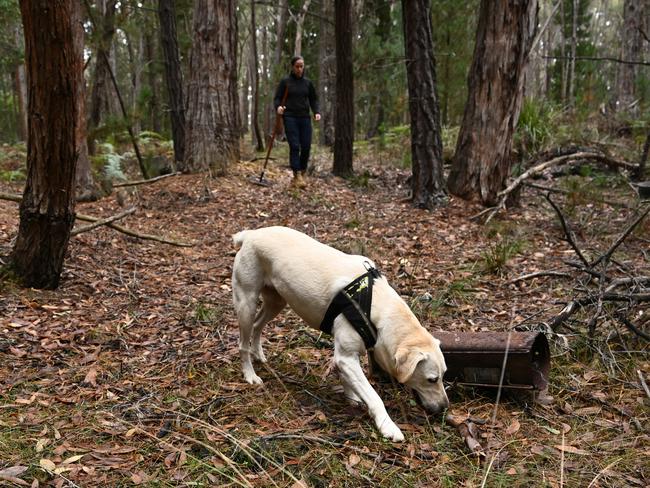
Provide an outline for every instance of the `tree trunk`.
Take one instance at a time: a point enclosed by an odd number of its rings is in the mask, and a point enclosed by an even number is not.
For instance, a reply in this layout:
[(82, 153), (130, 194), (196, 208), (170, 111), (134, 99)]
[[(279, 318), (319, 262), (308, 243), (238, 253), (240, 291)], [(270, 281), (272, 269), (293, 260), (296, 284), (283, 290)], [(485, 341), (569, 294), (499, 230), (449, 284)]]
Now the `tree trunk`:
[[(650, 4), (647, 0), (624, 0), (623, 26), (620, 30), (622, 47), (621, 58), (630, 61), (642, 61), (643, 46), (644, 18), (650, 15), (650, 8), (644, 9), (644, 4)], [(630, 111), (636, 98), (636, 83), (639, 66), (632, 64), (618, 63), (617, 68), (617, 109), (624, 112)], [(649, 37), (650, 33), (646, 31)]]
[[(75, 193), (77, 201), (94, 201), (99, 199), (101, 193), (95, 181), (92, 171), (88, 150), (86, 128), (86, 108), (85, 110), (86, 89), (85, 80), (83, 76), (83, 66), (82, 69), (82, 75), (75, 98), (77, 109), (76, 142), (79, 153), (76, 169), (75, 182)], [(77, 8), (74, 12), (78, 15), (73, 21), (74, 33), (73, 31), (75, 45), (78, 52), (83, 53), (85, 42), (84, 37), (83, 18), (81, 9)]]
[[(25, 66), (22, 60), (16, 66), (14, 75), (15, 93), (18, 104), (19, 120), (19, 132), (20, 140), (26, 141), (28, 132), (27, 125), (27, 88), (25, 76)], [(16, 46), (22, 50), (24, 44), (23, 35), (19, 28), (16, 26), (15, 33)]]
[(260, 129), (258, 117), (259, 113), (259, 81), (258, 64), (256, 32), (255, 7), (255, 0), (251, 0), (251, 56), (250, 63), (252, 79), (252, 113), (251, 122), (257, 151), (264, 151), (264, 141)]
[(335, 3), (336, 71), (335, 137), (334, 146), (334, 154), (333, 173), (338, 176), (350, 176), (353, 172), (354, 111), (352, 45), (351, 0), (340, 0)]
[(446, 201), (444, 185), (440, 116), (436, 84), (435, 61), (433, 50), (431, 18), (431, 0), (402, 0), (402, 9), (405, 45), (405, 51), (409, 98), (409, 109), (411, 121), (412, 195), (413, 204), (417, 207), (430, 209)]
[(296, 19), (296, 31), (294, 47), (294, 56), (302, 56), (302, 42), (304, 21), (311, 2), (311, 0), (305, 0), (298, 15)]
[(182, 163), (185, 158), (185, 109), (183, 91), (182, 69), (181, 68), (176, 29), (176, 16), (174, 0), (159, 0), (158, 14), (160, 23), (161, 41), (164, 58), (164, 69), (167, 88), (174, 148), (174, 155), (179, 169), (183, 170)]
[(572, 24), (571, 39), (570, 52), (567, 99), (570, 106), (575, 108), (575, 88), (576, 84), (575, 79), (576, 76), (575, 69), (577, 50), (577, 35), (578, 13), (578, 0), (572, 0)]
[(188, 108), (186, 150), (184, 172), (197, 172), (210, 169), (217, 175), (225, 174), (228, 166), (239, 160), (239, 141), (237, 79), (237, 18), (234, 0), (197, 0), (194, 7), (192, 52), (190, 58), (190, 79), (188, 91)]
[(154, 37), (149, 29), (149, 24), (147, 24), (147, 31), (144, 35), (144, 55), (146, 62), (146, 67), (147, 81), (151, 95), (149, 115), (150, 119), (150, 127), (155, 133), (160, 133), (162, 129), (160, 113), (160, 109), (159, 92), (155, 66), (156, 60)]
[(74, 182), (78, 151), (77, 143), (78, 105), (75, 100), (79, 93), (79, 86), (82, 82), (82, 53), (74, 34), (79, 5), (76, 0), (61, 0), (54, 2), (43, 0), (21, 0), (20, 5), (25, 37), (25, 50), (29, 103), (27, 165), (28, 175), (20, 209), (20, 221), (17, 239), (10, 257), (10, 265), (25, 287), (54, 289), (58, 287), (70, 233), (74, 220)]
[(333, 16), (333, 2), (322, 2), (318, 41), (319, 51), (319, 70), (318, 95), (322, 118), (320, 122), (319, 141), (321, 145), (331, 147), (334, 142), (334, 130), (333, 101), (335, 98), (335, 71), (336, 63), (335, 48), (332, 44), (335, 37), (331, 20)]
[(536, 0), (494, 2), (489, 0), (482, 0), (473, 60), (468, 82), (469, 94), (448, 181), (449, 190), (455, 195), (466, 199), (479, 200), (486, 205), (494, 205), (497, 201), (497, 193), (503, 188), (510, 171), (510, 164), (512, 141), (522, 102), (525, 67), (536, 29), (538, 4)]
[(96, 150), (95, 145), (94, 134), (100, 125), (103, 116), (116, 113), (113, 101), (116, 97), (110, 76), (110, 66), (109, 62), (113, 38), (115, 31), (115, 12), (117, 0), (101, 0), (102, 15), (96, 26), (98, 39), (95, 57), (95, 67), (90, 102), (90, 109), (88, 150), (90, 154), (95, 154)]
[[(276, 41), (271, 70), (271, 80), (275, 80), (279, 79), (288, 63), (283, 62), (283, 56), (287, 26), (289, 15), (288, 4), (288, 0), (279, 0), (277, 9), (276, 32)], [(276, 115), (273, 98), (273, 91), (271, 91), (267, 107), (267, 115), (265, 118), (265, 123), (264, 130), (265, 134), (270, 134), (273, 129), (272, 125), (276, 119)], [(285, 131), (281, 122), (275, 137), (280, 138)]]

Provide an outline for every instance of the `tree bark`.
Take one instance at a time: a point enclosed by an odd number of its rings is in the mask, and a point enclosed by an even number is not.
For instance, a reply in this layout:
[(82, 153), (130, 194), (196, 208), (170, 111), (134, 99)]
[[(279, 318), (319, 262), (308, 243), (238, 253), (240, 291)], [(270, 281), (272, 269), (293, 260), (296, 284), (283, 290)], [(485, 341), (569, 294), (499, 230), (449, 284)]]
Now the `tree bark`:
[(182, 71), (177, 40), (175, 4), (174, 0), (159, 0), (159, 6), (158, 11), (164, 60), (164, 68), (170, 114), (175, 158), (180, 170), (185, 157), (185, 107), (184, 103)]
[(10, 266), (25, 286), (50, 289), (58, 287), (66, 250), (74, 220), (74, 191), (75, 169), (78, 157), (77, 126), (80, 117), (76, 100), (82, 80), (82, 52), (74, 34), (80, 4), (74, 0), (21, 0), (20, 5), (25, 37), (25, 51), (29, 101), (27, 165), (28, 175), (21, 205), (18, 236), (10, 257)]
[(448, 181), (448, 187), (451, 193), (465, 199), (478, 200), (489, 207), (497, 203), (497, 193), (503, 188), (510, 171), (512, 140), (522, 103), (525, 68), (536, 29), (538, 4), (536, 0), (494, 2), (489, 0), (482, 0), (473, 60), (468, 79), (469, 94)]
[(354, 109), (353, 77), (351, 0), (340, 0), (335, 3), (336, 71), (335, 139), (334, 144), (334, 154), (333, 173), (338, 176), (350, 176), (353, 172)]
[(412, 191), (412, 201), (416, 207), (430, 209), (446, 201), (444, 185), (440, 115), (436, 83), (435, 60), (433, 52), (431, 17), (431, 0), (402, 0), (402, 9), (405, 46), (405, 52), (409, 99), (409, 108), (411, 123)]
[(183, 172), (197, 172), (210, 169), (217, 175), (225, 174), (229, 165), (239, 160), (239, 141), (237, 79), (237, 16), (234, 0), (197, 0), (194, 7), (192, 52), (190, 58), (190, 80), (188, 90), (188, 108), (185, 162)]

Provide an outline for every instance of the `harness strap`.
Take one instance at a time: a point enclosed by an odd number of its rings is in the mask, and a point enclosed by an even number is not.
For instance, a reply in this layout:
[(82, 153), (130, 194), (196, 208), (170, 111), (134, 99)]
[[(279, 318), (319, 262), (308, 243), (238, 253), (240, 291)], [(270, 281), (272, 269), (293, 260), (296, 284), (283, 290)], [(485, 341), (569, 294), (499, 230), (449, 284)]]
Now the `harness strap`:
[(363, 340), (367, 349), (373, 349), (377, 339), (377, 331), (370, 319), (370, 313), (372, 301), (372, 290), (374, 281), (382, 274), (368, 263), (365, 263), (367, 272), (355, 279), (342, 290), (336, 294), (329, 306), (320, 325), (320, 330), (331, 335), (334, 321), (338, 315), (343, 314)]

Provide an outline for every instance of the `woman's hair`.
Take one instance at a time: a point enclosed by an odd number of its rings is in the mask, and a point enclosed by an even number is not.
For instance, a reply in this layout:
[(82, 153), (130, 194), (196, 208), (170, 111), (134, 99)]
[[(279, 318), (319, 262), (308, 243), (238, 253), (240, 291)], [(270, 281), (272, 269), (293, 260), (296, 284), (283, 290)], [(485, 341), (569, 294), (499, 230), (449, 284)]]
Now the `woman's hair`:
[(303, 60), (305, 59), (301, 56), (295, 56), (291, 58), (291, 66), (293, 67), (298, 60)]

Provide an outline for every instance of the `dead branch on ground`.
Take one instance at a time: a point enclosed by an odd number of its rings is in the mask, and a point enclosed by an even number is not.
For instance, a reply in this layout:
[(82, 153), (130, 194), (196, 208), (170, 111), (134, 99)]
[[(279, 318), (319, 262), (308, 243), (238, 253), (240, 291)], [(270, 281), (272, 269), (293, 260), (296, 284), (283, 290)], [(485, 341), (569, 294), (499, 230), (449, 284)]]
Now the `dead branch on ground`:
[(605, 165), (616, 170), (624, 169), (633, 172), (637, 171), (639, 165), (616, 159), (590, 148), (586, 148), (577, 146), (572, 146), (567, 148), (560, 148), (537, 156), (525, 165), (528, 166), (534, 161), (538, 161), (541, 157), (542, 162), (531, 167), (511, 182), (504, 190), (500, 191), (497, 195), (499, 199), (497, 205), (486, 209), (471, 217), (471, 221), (480, 218), (487, 214), (485, 221), (485, 225), (501, 210), (506, 208), (506, 202), (510, 194), (513, 192), (528, 179), (540, 174), (551, 167), (584, 161), (594, 161)]
[[(615, 251), (650, 212), (650, 206), (640, 213), (636, 217), (603, 253), (598, 257), (589, 262), (576, 242), (574, 234), (560, 208), (551, 200), (550, 195), (546, 194), (546, 198), (557, 214), (562, 226), (567, 241), (582, 263), (565, 262), (569, 265), (583, 272), (588, 276), (588, 280), (574, 288), (585, 290), (586, 296), (575, 298), (569, 302), (550, 324), (552, 330), (557, 331), (572, 314), (584, 307), (595, 305), (596, 309), (588, 323), (588, 327), (590, 338), (595, 332), (596, 326), (603, 313), (603, 305), (607, 302), (627, 303), (627, 308), (616, 310), (615, 318), (629, 330), (645, 340), (650, 340), (650, 336), (627, 319), (626, 315), (639, 303), (650, 302), (650, 290), (644, 285), (650, 282), (650, 276), (640, 276), (624, 278), (611, 278), (606, 272)], [(627, 285), (627, 291), (618, 293), (613, 290)], [(589, 286), (594, 280), (597, 284), (597, 289), (593, 291)]]
[(159, 181), (166, 178), (177, 176), (183, 174), (180, 172), (174, 172), (176, 173), (171, 173), (148, 179), (143, 179), (118, 183), (113, 184), (113, 188), (132, 186), (147, 184)]
[[(113, 221), (118, 219), (110, 217), (107, 219), (100, 219), (82, 214), (77, 213), (75, 218), (85, 221), (93, 222), (97, 225), (87, 227), (84, 231), (77, 229), (77, 232), (70, 235), (75, 235), (79, 233), (84, 232), (93, 228), (105, 225), (113, 229), (130, 236), (145, 240), (151, 240), (180, 247), (192, 247), (194, 244), (177, 241), (163, 237), (149, 234), (140, 233), (119, 225), (113, 223)], [(18, 203), (22, 203), (22, 196), (10, 194), (0, 192), (0, 199), (11, 201)], [(104, 220), (106, 222), (99, 223)]]
[(136, 210), (135, 206), (128, 209), (118, 214), (102, 219), (97, 220), (92, 224), (76, 228), (71, 231), (70, 236), (74, 236), (84, 232), (86, 232), (107, 224), (114, 222), (134, 213)]

